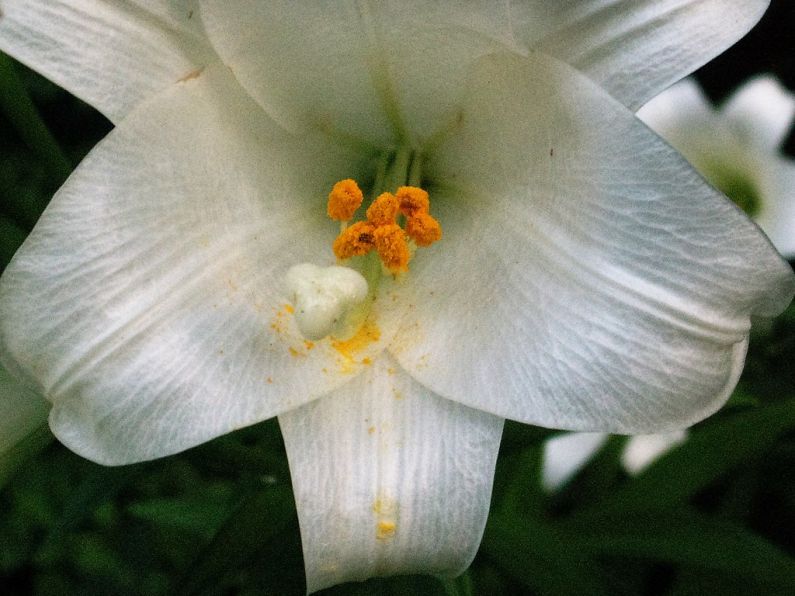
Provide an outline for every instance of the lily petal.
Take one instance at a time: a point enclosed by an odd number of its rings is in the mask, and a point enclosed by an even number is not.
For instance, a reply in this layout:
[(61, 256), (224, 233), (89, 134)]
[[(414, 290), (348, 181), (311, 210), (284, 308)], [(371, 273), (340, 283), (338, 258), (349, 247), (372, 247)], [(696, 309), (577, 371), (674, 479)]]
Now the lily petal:
[(687, 430), (679, 430), (667, 433), (643, 435), (636, 435), (629, 438), (621, 457), (621, 461), (624, 468), (630, 475), (636, 475), (640, 473), (655, 461), (672, 449), (683, 443), (687, 438)]
[(778, 251), (786, 257), (791, 258), (795, 257), (795, 163), (791, 160), (775, 156), (767, 155), (765, 160), (760, 157), (759, 179), (762, 191), (767, 200), (762, 203), (761, 208), (755, 219), (768, 236)]
[(453, 119), (468, 66), (483, 54), (513, 45), (506, 3), (452, 1), (433, 3), (417, 0), (394, 2), (311, 2), (240, 0), (201, 0), (202, 17), (215, 49), (243, 86), (272, 117), (290, 129), (331, 127), (381, 145), (403, 137), (430, 135)]
[(72, 450), (101, 463), (118, 464), (167, 455), (305, 403), (352, 379), (363, 367), (362, 360), (375, 358), (394, 332), (387, 315), (400, 309), (392, 308), (377, 319), (381, 331), (355, 349), (338, 350), (327, 340), (313, 344), (303, 341), (290, 314), (284, 278), (289, 267), (300, 262), (334, 262), (331, 247), (337, 229), (325, 215), (326, 194), (336, 180), (360, 174), (361, 156), (337, 147), (331, 149), (322, 138), (295, 139), (284, 133), (236, 86), (224, 66), (208, 67), (197, 79), (177, 84), (131, 114), (92, 152), (57, 195), (0, 280), (0, 335), (7, 364), (21, 377), (37, 381), (40, 392), (53, 402), (52, 431)]
[(308, 405), (278, 417), (285, 440), (298, 509), (309, 593), (337, 583), (399, 573), (428, 573), (454, 576), (468, 567), (477, 550), (487, 518), (494, 469), (504, 420), (439, 398), (411, 379), (394, 361), (384, 356), (368, 371), (344, 387)]
[(746, 83), (728, 99), (721, 109), (722, 115), (727, 119), (735, 134), (747, 144), (751, 144), (771, 152), (777, 151), (792, 127), (795, 116), (795, 96), (780, 84), (772, 75), (758, 77)]
[(0, 487), (23, 459), (28, 449), (29, 443), (38, 430), (45, 425), (50, 407), (46, 400), (17, 382), (6, 369), (0, 366)]
[(569, 481), (602, 447), (608, 441), (609, 435), (605, 433), (593, 433), (581, 432), (579, 433), (566, 433), (555, 436), (545, 442), (544, 447), (541, 481), (543, 488), (550, 492), (557, 491)]
[(691, 424), (715, 411), (728, 397), (741, 372), (752, 313), (773, 316), (786, 307), (795, 291), (795, 275), (756, 227), (736, 207), (711, 187), (673, 150), (597, 86), (565, 64), (539, 55), (528, 59), (505, 56), (485, 59), (473, 80), (472, 93), (462, 114), (460, 127), (428, 162), (426, 170), (434, 202), (434, 214), (445, 229), (445, 237), (413, 262), (412, 281), (418, 292), (416, 303), (390, 350), (414, 377), (437, 394), (501, 416), (548, 427), (633, 434), (659, 432)]
[(514, 25), (518, 34), (529, 46), (549, 53), (581, 70), (634, 112), (658, 93), (704, 64), (732, 45), (756, 24), (769, 5), (769, 0), (597, 0), (553, 2), (545, 0), (524, 0), (514, 4)]
[(101, 0), (4, 0), (0, 6), (0, 48), (93, 106), (114, 122), (118, 122), (139, 103), (180, 79), (192, 76), (215, 58), (204, 36), (196, 7), (197, 0), (134, 0), (126, 2), (109, 2)]

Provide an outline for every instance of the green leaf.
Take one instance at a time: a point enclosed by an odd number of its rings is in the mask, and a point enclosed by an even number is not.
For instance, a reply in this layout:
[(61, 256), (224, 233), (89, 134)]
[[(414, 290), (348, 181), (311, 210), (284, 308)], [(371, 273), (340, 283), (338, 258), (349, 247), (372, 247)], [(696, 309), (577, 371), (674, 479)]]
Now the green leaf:
[(288, 487), (278, 485), (266, 488), (248, 496), (232, 512), (209, 544), (194, 560), (182, 577), (174, 585), (171, 593), (185, 596), (200, 593), (209, 587), (221, 585), (224, 579), (238, 572), (253, 560), (267, 543), (274, 539), (296, 517), (292, 492)]
[(611, 594), (604, 572), (597, 563), (572, 547), (565, 536), (559, 533), (553, 526), (515, 517), (492, 515), (489, 519), (481, 546), (481, 552), (490, 558), (494, 564), (531, 589), (543, 595), (558, 596), (580, 596), (584, 594), (595, 596)]
[(795, 560), (768, 541), (732, 521), (700, 514), (687, 508), (667, 511), (608, 512), (585, 519), (567, 520), (557, 525), (570, 548), (594, 557), (605, 556), (642, 558), (702, 568), (742, 577), (761, 583), (783, 586), (795, 586)]
[(84, 462), (87, 467), (87, 471), (80, 483), (71, 491), (68, 499), (65, 503), (59, 518), (50, 530), (39, 553), (38, 558), (46, 560), (61, 541), (82, 522), (93, 514), (100, 505), (116, 496), (119, 492), (147, 468), (147, 464), (140, 464), (118, 467), (106, 467), (90, 463)]
[(137, 518), (182, 532), (189, 532), (203, 537), (209, 541), (228, 516), (232, 507), (233, 487), (226, 485), (205, 485), (199, 494), (169, 498), (165, 497), (148, 499), (130, 504), (126, 509), (130, 514)]
[(71, 165), (40, 116), (17, 73), (12, 60), (4, 54), (0, 52), (0, 107), (25, 143), (38, 154), (48, 168), (53, 179), (59, 183), (66, 179), (72, 170)]
[(10, 218), (0, 215), (0, 271), (6, 266), (27, 236), (26, 232), (13, 221)]

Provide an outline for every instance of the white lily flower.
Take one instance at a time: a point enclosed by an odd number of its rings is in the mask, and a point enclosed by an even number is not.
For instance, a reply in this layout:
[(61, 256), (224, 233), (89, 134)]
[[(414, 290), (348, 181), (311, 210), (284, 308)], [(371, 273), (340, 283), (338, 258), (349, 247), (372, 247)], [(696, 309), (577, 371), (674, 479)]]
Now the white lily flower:
[[(606, 433), (596, 433), (579, 432), (559, 434), (549, 439), (544, 443), (541, 476), (542, 487), (549, 492), (557, 491), (581, 470), (605, 444), (610, 436)], [(628, 438), (621, 455), (621, 463), (624, 470), (631, 475), (637, 475), (669, 451), (684, 442), (687, 437), (687, 430), (682, 429), (663, 433), (635, 435)]]
[[(745, 83), (718, 109), (713, 107), (695, 80), (690, 78), (680, 81), (658, 95), (640, 109), (637, 114), (644, 122), (674, 146), (714, 185), (732, 198), (756, 220), (782, 254), (795, 256), (795, 163), (779, 154), (779, 149), (795, 118), (795, 98), (771, 75), (761, 75)], [(542, 485), (549, 491), (557, 490), (576, 474), (603, 446), (609, 436), (604, 433), (569, 433), (553, 437), (545, 443)], [(686, 439), (686, 430), (658, 434), (636, 435), (629, 438), (621, 459), (624, 469), (633, 475), (641, 472), (657, 459)]]
[(0, 365), (0, 487), (5, 482), (25, 458), (46, 440), (39, 436), (39, 431), (46, 422), (50, 407), (48, 402), (16, 381), (4, 368)]
[[(474, 557), (485, 523), (503, 418), (569, 429), (640, 432), (685, 426), (712, 413), (726, 400), (742, 368), (752, 313), (772, 317), (788, 304), (795, 288), (792, 272), (750, 221), (698, 176), (684, 160), (633, 116), (633, 109), (731, 44), (754, 24), (768, 4), (764, 0), (520, 2), (276, 2), (201, 0), (3, 0), (0, 47), (86, 99), (116, 122), (116, 129), (90, 154), (58, 194), (0, 281), (0, 332), (3, 361), (52, 400), (51, 429), (69, 448), (100, 463), (119, 464), (172, 454), (240, 427), (279, 415), (293, 477), (310, 592), (339, 582), (395, 573), (459, 574)], [(402, 235), (373, 216), (358, 224), (379, 228), (334, 247), (346, 258), (360, 241), (380, 252), (340, 263), (359, 271), (369, 288), (363, 303), (355, 276), (327, 273), (339, 227), (327, 218), (326, 196), (337, 180), (357, 179), (371, 198), (409, 184), (430, 192), (430, 210), (445, 236), (411, 254)], [(309, 306), (309, 315), (297, 312), (294, 300)]]
[(750, 80), (738, 89), (718, 108), (713, 107), (694, 79), (687, 79), (674, 85), (653, 99), (637, 113), (640, 118), (675, 147), (714, 185), (732, 198), (754, 218), (780, 252), (786, 256), (795, 256), (795, 162), (780, 154), (780, 148), (795, 119), (795, 97), (771, 75), (761, 75)]

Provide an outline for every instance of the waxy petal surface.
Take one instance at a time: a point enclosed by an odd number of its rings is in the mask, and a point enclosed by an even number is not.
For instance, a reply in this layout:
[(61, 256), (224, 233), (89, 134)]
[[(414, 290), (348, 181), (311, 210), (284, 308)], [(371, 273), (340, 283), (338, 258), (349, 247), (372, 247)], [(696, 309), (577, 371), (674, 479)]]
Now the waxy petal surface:
[(544, 0), (526, 0), (513, 3), (514, 25), (517, 36), (531, 47), (550, 53), (582, 71), (630, 109), (636, 110), (658, 93), (704, 64), (736, 42), (759, 20), (769, 4), (769, 0), (566, 0), (551, 2)]
[(322, 138), (294, 139), (272, 124), (220, 65), (206, 69), (200, 77), (176, 85), (130, 115), (87, 158), (59, 192), (0, 280), (0, 334), (5, 362), (19, 377), (28, 378), (54, 404), (50, 420), (53, 431), (72, 450), (101, 463), (119, 464), (166, 455), (294, 408), (352, 379), (364, 366), (360, 361), (377, 356), (393, 334), (387, 316), (394, 308), (378, 318), (376, 337), (340, 352), (327, 341), (307, 344), (298, 333), (288, 306), (284, 277), (289, 266), (306, 261), (327, 265), (334, 262), (330, 247), (338, 228), (325, 217), (325, 196), (336, 179), (359, 175), (363, 157), (326, 144)]
[(424, 389), (386, 355), (351, 383), (310, 404), (278, 417), (285, 438), (301, 528), (308, 588), (310, 592), (338, 583), (397, 573), (427, 573), (452, 576), (464, 571), (476, 553), (488, 514), (493, 475), (503, 424), (503, 419), (444, 400)]
[(713, 412), (728, 398), (742, 367), (752, 313), (771, 317), (786, 308), (795, 290), (795, 276), (756, 227), (737, 208), (711, 187), (675, 152), (616, 101), (583, 76), (562, 63), (540, 56), (531, 58), (493, 57), (484, 60), (472, 83), (471, 95), (462, 113), (459, 127), (426, 166), (435, 215), (445, 229), (445, 237), (413, 262), (412, 277), (418, 296), (391, 350), (411, 375), (437, 394), (504, 417), (550, 427), (628, 433), (659, 431), (689, 425)]
[(93, 106), (114, 122), (118, 122), (138, 104), (181, 79), (190, 77), (216, 58), (206, 40), (198, 17), (197, 0), (133, 0), (125, 2), (111, 2), (100, 0), (3, 0), (0, 4), (0, 48)]
[(485, 2), (363, 1), (308, 2), (241, 0), (201, 0), (201, 14), (213, 46), (244, 87), (271, 116), (290, 129), (329, 128), (379, 144), (394, 142), (398, 137), (426, 137), (447, 125), (454, 115), (469, 65), (483, 54), (513, 45), (506, 3)]

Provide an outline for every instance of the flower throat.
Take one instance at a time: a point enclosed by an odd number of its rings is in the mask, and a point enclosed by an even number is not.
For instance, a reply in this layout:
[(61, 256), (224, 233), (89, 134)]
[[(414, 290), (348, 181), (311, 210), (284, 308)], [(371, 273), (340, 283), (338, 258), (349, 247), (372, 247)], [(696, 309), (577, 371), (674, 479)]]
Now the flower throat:
[(379, 163), (369, 204), (362, 219), (354, 220), (364, 201), (364, 195), (355, 180), (346, 179), (336, 183), (328, 196), (327, 213), (330, 218), (340, 222), (340, 233), (331, 247), (340, 264), (325, 269), (306, 262), (292, 267), (287, 274), (287, 285), (292, 297), (296, 322), (301, 333), (308, 341), (330, 337), (345, 341), (368, 328), (367, 321), (383, 274), (397, 277), (407, 272), (409, 263), (417, 247), (427, 247), (442, 237), (441, 225), (430, 214), (429, 194), (418, 186), (420, 178), (420, 157), (408, 150), (399, 150), (390, 155), (385, 155)]
[(380, 163), (373, 188), (372, 201), (365, 213), (365, 219), (351, 223), (363, 202), (363, 194), (356, 182), (349, 178), (335, 184), (328, 198), (327, 214), (333, 219), (341, 222), (340, 233), (332, 246), (335, 256), (342, 261), (355, 257), (377, 254), (384, 268), (391, 274), (399, 274), (408, 271), (408, 264), (416, 247), (426, 247), (440, 239), (442, 234), (441, 225), (429, 214), (430, 204), (428, 193), (419, 187), (420, 158), (407, 150), (399, 150), (395, 154), (390, 168), (385, 159)]

